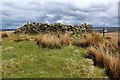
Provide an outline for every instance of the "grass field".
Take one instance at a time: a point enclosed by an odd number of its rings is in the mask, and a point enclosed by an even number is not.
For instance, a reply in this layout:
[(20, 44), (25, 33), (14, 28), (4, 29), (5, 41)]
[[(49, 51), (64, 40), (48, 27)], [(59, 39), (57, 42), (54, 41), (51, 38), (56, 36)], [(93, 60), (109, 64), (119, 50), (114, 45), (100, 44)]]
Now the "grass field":
[(85, 58), (84, 54), (85, 55), (87, 51), (87, 49), (85, 46), (84, 48), (75, 46), (73, 45), (66, 46), (62, 45), (62, 48), (59, 49), (59, 48), (52, 49), (48, 48), (42, 48), (37, 46), (35, 41), (31, 40), (29, 41), (13, 42), (15, 41), (11, 40), (11, 37), (7, 37), (2, 39), (2, 77), (5, 78), (106, 78), (107, 76), (105, 72), (105, 68), (101, 68), (97, 66), (94, 66), (93, 63), (92, 59)]

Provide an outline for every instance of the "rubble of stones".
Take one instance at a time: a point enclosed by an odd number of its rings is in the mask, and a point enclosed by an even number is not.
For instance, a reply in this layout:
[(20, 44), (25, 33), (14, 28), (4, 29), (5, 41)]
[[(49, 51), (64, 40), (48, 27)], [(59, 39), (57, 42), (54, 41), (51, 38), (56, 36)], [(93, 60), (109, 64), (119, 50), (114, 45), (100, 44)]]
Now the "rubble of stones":
[(35, 22), (29, 23), (27, 21), (27, 24), (25, 24), (21, 27), (14, 31), (16, 32), (13, 33), (18, 34), (32, 34), (43, 33), (56, 32), (60, 33), (71, 32), (73, 34), (81, 34), (87, 32), (92, 32), (93, 30), (93, 26), (89, 24), (83, 23), (85, 24), (77, 25), (66, 25), (59, 23), (52, 24), (42, 23)]

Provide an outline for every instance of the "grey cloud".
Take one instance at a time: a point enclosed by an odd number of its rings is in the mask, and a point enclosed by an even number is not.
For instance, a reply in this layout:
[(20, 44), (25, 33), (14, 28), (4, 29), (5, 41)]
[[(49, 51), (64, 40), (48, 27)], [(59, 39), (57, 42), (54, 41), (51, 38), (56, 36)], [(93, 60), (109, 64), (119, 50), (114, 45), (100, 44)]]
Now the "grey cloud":
[[(115, 3), (113, 4), (112, 3), (108, 4), (91, 4), (88, 6), (86, 7), (85, 5), (84, 7), (74, 5), (77, 3), (70, 2), (66, 3), (67, 2), (25, 2), (21, 3), (11, 2), (4, 2), (6, 3), (1, 3), (3, 4), (2, 13), (2, 23), (3, 28), (16, 28), (21, 27), (22, 24), (28, 21), (29, 22), (35, 21), (40, 22), (48, 22), (52, 23), (61, 22), (66, 24), (68, 24), (66, 23), (75, 25), (76, 24), (80, 24), (84, 22), (90, 23), (94, 25), (95, 26), (109, 26), (114, 27), (117, 23), (117, 14), (115, 14), (112, 12), (117, 10), (117, 6), (116, 8)], [(105, 23), (109, 25), (107, 25), (103, 24)], [(80, 4), (82, 4), (81, 2)], [(111, 6), (113, 5), (113, 7)], [(51, 18), (50, 16), (51, 14)]]

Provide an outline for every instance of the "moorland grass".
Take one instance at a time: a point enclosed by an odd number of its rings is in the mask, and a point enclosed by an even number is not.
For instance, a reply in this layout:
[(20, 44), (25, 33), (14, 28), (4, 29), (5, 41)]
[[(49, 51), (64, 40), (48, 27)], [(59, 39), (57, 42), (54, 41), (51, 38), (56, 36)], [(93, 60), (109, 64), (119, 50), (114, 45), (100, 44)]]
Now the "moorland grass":
[(3, 52), (2, 59), (3, 57), (2, 66), (2, 74), (3, 78), (61, 78), (59, 77), (64, 78), (103, 78), (107, 77), (105, 73), (105, 69), (102, 69), (98, 67), (93, 65), (93, 61), (90, 59), (85, 58), (84, 55), (87, 51), (87, 49), (85, 48), (74, 46), (62, 46), (61, 49), (57, 49), (43, 48), (37, 46), (35, 41), (30, 41), (14, 42), (9, 38), (4, 38), (3, 41), (2, 48)]
[(79, 36), (81, 37), (75, 38), (77, 39), (73, 42), (73, 46), (74, 45), (81, 47), (88, 47), (96, 45), (99, 43), (103, 42), (103, 38), (100, 36), (98, 35), (100, 34), (94, 32), (90, 34), (89, 33), (87, 34), (83, 34), (83, 37)]
[[(116, 40), (114, 40), (110, 37), (111, 38), (107, 37), (103, 38), (97, 33), (94, 32), (90, 34), (85, 34), (82, 36), (75, 38), (72, 39), (69, 34), (57, 34), (55, 35), (47, 33), (48, 34), (29, 35), (18, 35), (11, 36), (7, 38), (4, 38), (2, 43), (3, 47), (3, 73), (4, 77), (52, 77), (80, 77), (84, 78), (89, 77), (87, 78), (100, 77), (105, 77), (105, 69), (111, 71), (108, 73), (111, 73), (113, 78), (119, 78), (120, 74), (118, 70), (120, 69), (119, 63), (118, 46)], [(88, 59), (83, 56), (85, 55), (93, 59), (94, 63), (93, 63), (91, 59)], [(97, 67), (92, 64), (102, 66), (103, 69)], [(18, 42), (20, 43), (15, 43)], [(35, 44), (37, 43), (38, 45)], [(29, 70), (31, 71), (26, 71)], [(100, 71), (102, 72), (97, 72)]]
[(98, 40), (98, 39), (95, 38), (97, 37), (93, 37), (94, 40), (93, 40), (95, 43), (93, 46), (89, 47), (89, 49), (87, 55), (88, 57), (92, 58), (96, 65), (97, 64), (99, 66), (105, 67), (107, 71), (110, 71), (108, 73), (110, 77), (111, 75), (111, 78), (115, 78), (119, 79), (120, 78), (120, 74), (119, 69), (120, 71), (120, 67), (119, 63), (120, 65), (119, 59), (120, 61), (120, 56), (119, 51), (118, 53), (119, 48), (117, 44), (117, 40), (113, 40), (112, 38), (101, 38), (102, 41), (97, 43), (96, 42), (95, 40), (99, 41)]
[(69, 46), (70, 44), (70, 35), (68, 34), (61, 34), (57, 35), (53, 34), (55, 35), (48, 33), (44, 34), (39, 34), (35, 36), (35, 41), (37, 42), (38, 46), (45, 48), (61, 48), (61, 45)]
[(11, 35), (11, 40), (13, 40), (15, 42), (28, 41), (32, 38), (31, 37), (27, 35), (18, 35), (15, 34)]

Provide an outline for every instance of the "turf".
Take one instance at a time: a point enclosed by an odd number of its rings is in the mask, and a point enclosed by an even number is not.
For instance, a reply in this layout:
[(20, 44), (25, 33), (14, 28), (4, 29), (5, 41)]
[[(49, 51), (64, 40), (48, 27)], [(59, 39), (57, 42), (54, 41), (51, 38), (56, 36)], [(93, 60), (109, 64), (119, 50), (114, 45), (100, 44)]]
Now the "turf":
[(105, 69), (103, 67), (103, 69), (93, 65), (93, 61), (90, 59), (85, 58), (84, 56), (85, 52), (86, 54), (87, 48), (83, 48), (75, 46), (62, 46), (62, 48), (61, 49), (57, 49), (41, 48), (36, 45), (36, 42), (32, 41), (13, 42), (10, 38), (4, 38), (2, 41), (2, 77), (5, 78), (103, 78), (107, 77), (105, 73)]

